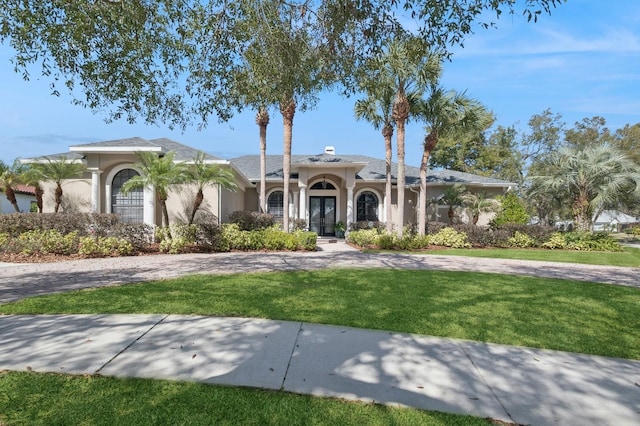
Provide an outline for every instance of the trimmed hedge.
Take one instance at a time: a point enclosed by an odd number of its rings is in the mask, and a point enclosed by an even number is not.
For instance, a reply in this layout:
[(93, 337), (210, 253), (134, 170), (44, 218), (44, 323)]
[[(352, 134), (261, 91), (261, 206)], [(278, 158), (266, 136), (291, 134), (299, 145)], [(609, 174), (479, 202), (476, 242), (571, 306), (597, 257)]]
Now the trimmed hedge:
[[(277, 224), (249, 231), (241, 229), (238, 224), (228, 224), (220, 225), (214, 220), (202, 221), (193, 225), (175, 224), (167, 228), (156, 228), (143, 224), (118, 223), (117, 215), (93, 214), (31, 214), (24, 213), (0, 216), (0, 252), (28, 255), (37, 254), (79, 255), (90, 257), (129, 255), (149, 249), (152, 243), (157, 242), (160, 251), (169, 253), (202, 252), (223, 252), (233, 250), (316, 250), (317, 233), (300, 230), (289, 233), (283, 232)], [(249, 227), (259, 227), (271, 222), (273, 218), (269, 215), (253, 214), (249, 212), (239, 212), (235, 217)]]
[(50, 230), (55, 230), (62, 234), (67, 234), (75, 231), (81, 236), (92, 235), (96, 234), (104, 237), (118, 222), (118, 216), (114, 214), (74, 213), (13, 213), (15, 214), (0, 215), (0, 233), (5, 233), (14, 237), (29, 231), (39, 230), (43, 231)]
[(476, 247), (531, 248), (564, 249), (590, 251), (621, 251), (622, 247), (615, 239), (604, 233), (557, 232), (554, 228), (548, 226), (534, 225), (518, 225), (514, 224), (504, 225), (497, 229), (485, 228), (469, 225), (442, 226), (442, 223), (435, 222), (428, 225), (429, 233), (422, 237), (407, 231), (400, 240), (395, 234), (391, 234), (375, 229), (367, 229), (351, 231), (347, 238), (349, 242), (364, 248), (374, 248), (388, 250), (416, 250), (425, 249), (431, 246), (438, 246), (460, 248)]

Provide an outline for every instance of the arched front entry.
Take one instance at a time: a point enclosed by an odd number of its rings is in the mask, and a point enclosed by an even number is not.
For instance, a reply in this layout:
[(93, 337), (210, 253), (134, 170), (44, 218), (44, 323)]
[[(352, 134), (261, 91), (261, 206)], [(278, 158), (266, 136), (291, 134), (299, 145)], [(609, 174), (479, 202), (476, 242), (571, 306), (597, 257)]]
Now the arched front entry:
[(119, 215), (122, 222), (133, 223), (142, 223), (144, 219), (144, 193), (143, 188), (136, 188), (125, 194), (122, 190), (122, 186), (131, 178), (140, 174), (135, 170), (126, 168), (116, 173), (111, 183), (111, 212)]
[(334, 184), (323, 179), (323, 180), (314, 184), (310, 187), (309, 206), (309, 230), (315, 232), (320, 236), (335, 236), (335, 227), (337, 212), (337, 189)]

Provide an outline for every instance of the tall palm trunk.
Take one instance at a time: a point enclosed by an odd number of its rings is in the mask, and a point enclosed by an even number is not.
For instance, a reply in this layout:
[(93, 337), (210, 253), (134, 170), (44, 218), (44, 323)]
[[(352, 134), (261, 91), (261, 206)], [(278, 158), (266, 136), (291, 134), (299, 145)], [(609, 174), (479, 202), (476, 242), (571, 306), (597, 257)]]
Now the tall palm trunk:
[(199, 188), (193, 203), (192, 210), (189, 221), (189, 225), (193, 224), (197, 211), (201, 205), (204, 199), (203, 190)]
[(393, 126), (386, 124), (382, 130), (382, 134), (385, 140), (385, 159), (386, 171), (385, 194), (385, 203), (384, 203), (386, 222), (386, 233), (391, 234), (393, 230), (392, 213), (391, 207), (392, 185), (392, 146)]
[(267, 213), (266, 202), (266, 138), (267, 128), (270, 119), (268, 111), (264, 108), (261, 108), (256, 115), (256, 123), (259, 127), (260, 135), (260, 183), (259, 204), (259, 208), (262, 213)]
[(20, 213), (19, 205), (18, 205), (14, 190), (13, 189), (10, 185), (6, 185), (4, 189), (5, 193), (7, 199), (13, 207), (16, 213)]
[(41, 213), (43, 212), (43, 198), (44, 192), (38, 183), (34, 186), (35, 187), (36, 205), (37, 203), (38, 212)]
[(420, 166), (420, 194), (418, 214), (418, 232), (420, 236), (425, 235), (426, 229), (426, 211), (427, 189), (427, 177), (428, 163), (430, 156), (438, 141), (438, 135), (436, 130), (433, 130), (425, 137), (423, 149), (423, 153)]
[(400, 239), (403, 235), (404, 217), (405, 181), (405, 123), (409, 116), (409, 111), (410, 105), (406, 94), (402, 88), (398, 92), (395, 100), (392, 115), (397, 127), (397, 151), (398, 161), (397, 184), (397, 204), (396, 233)]
[(54, 212), (58, 214), (62, 201), (63, 191), (60, 183), (58, 181), (56, 188), (54, 201), (55, 199), (55, 205)]
[(166, 198), (158, 196), (158, 201), (161, 207), (162, 216), (163, 220), (162, 226), (166, 228), (170, 227), (169, 226), (169, 219), (168, 212), (166, 204)]
[(585, 231), (591, 231), (591, 210), (589, 204), (588, 198), (585, 194), (581, 193), (575, 199), (572, 207), (575, 223), (578, 230)]
[(283, 118), (284, 130), (283, 176), (284, 182), (283, 207), (283, 228), (285, 232), (289, 232), (289, 202), (290, 180), (291, 152), (293, 119), (295, 114), (296, 104), (294, 99), (291, 97), (280, 105), (280, 110)]

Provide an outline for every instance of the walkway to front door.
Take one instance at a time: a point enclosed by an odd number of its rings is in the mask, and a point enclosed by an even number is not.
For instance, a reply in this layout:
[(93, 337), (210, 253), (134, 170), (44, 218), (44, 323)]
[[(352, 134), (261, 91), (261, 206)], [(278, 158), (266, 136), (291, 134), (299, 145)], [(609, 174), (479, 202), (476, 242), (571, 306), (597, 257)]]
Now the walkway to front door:
[(336, 196), (311, 196), (309, 206), (309, 230), (315, 232), (320, 236), (335, 236), (335, 231), (334, 227), (336, 220)]

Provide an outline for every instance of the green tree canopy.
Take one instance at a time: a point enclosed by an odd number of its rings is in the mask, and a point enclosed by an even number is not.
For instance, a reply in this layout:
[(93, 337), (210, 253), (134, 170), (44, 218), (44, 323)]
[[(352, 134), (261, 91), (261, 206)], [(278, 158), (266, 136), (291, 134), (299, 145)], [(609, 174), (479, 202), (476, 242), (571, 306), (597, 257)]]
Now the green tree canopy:
[(125, 193), (137, 188), (146, 188), (154, 191), (161, 208), (163, 227), (169, 227), (169, 218), (166, 203), (171, 187), (176, 184), (184, 183), (188, 177), (186, 168), (184, 163), (174, 161), (176, 153), (171, 151), (161, 156), (152, 152), (137, 152), (139, 160), (133, 167), (141, 173), (129, 179), (121, 188)]
[(86, 169), (85, 164), (76, 160), (68, 159), (64, 156), (53, 158), (45, 157), (45, 162), (34, 163), (30, 165), (32, 172), (31, 178), (35, 181), (52, 181), (57, 185), (54, 194), (54, 201), (55, 203), (54, 212), (58, 213), (63, 200), (63, 184), (69, 179), (80, 176)]
[(197, 212), (204, 200), (204, 188), (211, 186), (218, 186), (225, 189), (233, 191), (237, 189), (233, 172), (229, 169), (217, 164), (208, 163), (205, 159), (205, 154), (200, 151), (193, 160), (193, 164), (187, 165), (185, 182), (195, 184), (196, 191), (189, 219), (189, 224), (193, 223)]
[(292, 27), (313, 29), (313, 38), (319, 54), (323, 57), (323, 79), (338, 81), (348, 90), (355, 88), (355, 75), (359, 65), (376, 54), (385, 41), (401, 32), (415, 31), (434, 50), (448, 57), (452, 46), (461, 45), (476, 26), (490, 27), (502, 14), (521, 13), (534, 22), (541, 13), (549, 13), (564, 0), (389, 0), (294, 0), (285, 2), (277, 0), (70, 0), (43, 1), (0, 0), (0, 41), (8, 43), (15, 51), (13, 69), (27, 78), (34, 72), (47, 78), (55, 95), (66, 89), (78, 104), (106, 114), (108, 120), (121, 119), (185, 127), (195, 122), (205, 126), (212, 115), (224, 121), (247, 102), (237, 90), (236, 71), (243, 70), (245, 57), (260, 38), (273, 47), (287, 39), (278, 40), (278, 31), (268, 32), (274, 25), (273, 10), (278, 9), (280, 20), (287, 18)]
[(625, 196), (631, 196), (637, 200), (640, 195), (640, 171), (637, 165), (625, 155), (608, 145), (600, 145), (581, 149), (566, 147), (550, 157), (546, 175), (536, 175), (529, 178), (537, 184), (540, 191), (565, 193), (570, 202), (577, 229), (587, 230), (591, 229), (593, 217), (598, 215), (605, 209), (618, 206)]

